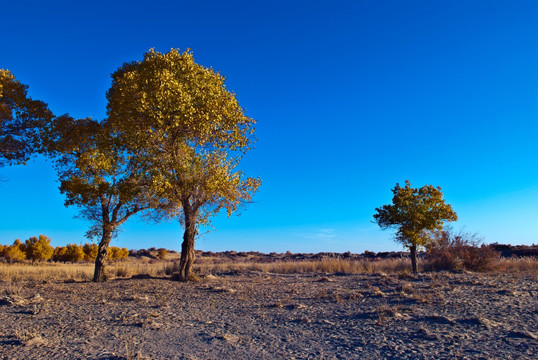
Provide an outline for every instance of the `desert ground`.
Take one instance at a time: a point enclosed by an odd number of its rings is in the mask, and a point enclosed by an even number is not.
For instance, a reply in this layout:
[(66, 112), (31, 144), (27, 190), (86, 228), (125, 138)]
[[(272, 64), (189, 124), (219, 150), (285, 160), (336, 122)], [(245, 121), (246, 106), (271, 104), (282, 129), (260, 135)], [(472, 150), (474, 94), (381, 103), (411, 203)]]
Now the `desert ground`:
[(405, 359), (535, 359), (538, 353), (538, 283), (536, 274), (512, 273), (431, 272), (414, 275), (407, 272), (358, 274), (308, 272), (295, 274), (281, 274), (246, 269), (231, 271), (216, 271), (201, 276), (198, 282), (184, 283), (171, 281), (167, 276), (138, 276), (114, 279), (105, 283), (93, 283), (86, 280), (38, 280), (0, 281), (0, 359), (380, 359), (384, 358)]

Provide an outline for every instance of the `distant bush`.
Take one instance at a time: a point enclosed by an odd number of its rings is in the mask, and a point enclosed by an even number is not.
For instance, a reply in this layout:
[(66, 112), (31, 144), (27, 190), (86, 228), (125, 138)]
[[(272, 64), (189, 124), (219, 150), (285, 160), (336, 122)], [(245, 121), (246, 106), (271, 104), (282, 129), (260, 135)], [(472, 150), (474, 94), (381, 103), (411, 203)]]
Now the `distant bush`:
[(67, 261), (72, 262), (79, 262), (83, 260), (85, 255), (83, 249), (83, 247), (74, 243), (72, 244), (68, 244), (66, 247), (66, 257)]
[(111, 247), (109, 249), (109, 260), (113, 261), (117, 261), (125, 259), (127, 259), (129, 255), (129, 251), (125, 248)]
[(501, 255), (490, 246), (482, 244), (482, 240), (475, 234), (466, 233), (462, 232), (456, 233), (450, 228), (431, 234), (425, 257), (424, 270), (460, 270), (485, 271), (492, 270)]
[(26, 247), (25, 243), (21, 242), (21, 240), (17, 239), (16, 239), (13, 244), (15, 246), (19, 247), (20, 250), (24, 253), (26, 253)]
[(84, 260), (87, 261), (95, 261), (96, 258), (98, 253), (98, 245), (93, 243), (91, 244), (87, 243), (82, 247), (84, 255)]
[(1, 255), (8, 263), (20, 262), (26, 259), (26, 257), (25, 253), (21, 250), (19, 246), (14, 244), (15, 245), (5, 246), (4, 245)]
[(83, 247), (79, 245), (73, 243), (66, 246), (60, 246), (55, 248), (52, 257), (52, 261), (66, 262), (70, 262), (75, 263), (84, 260), (85, 256), (83, 251)]
[(157, 253), (157, 258), (161, 260), (165, 259), (165, 257), (166, 257), (168, 253), (166, 249), (162, 248), (163, 249), (159, 249)]
[(63, 246), (59, 246), (55, 248), (52, 256), (52, 260), (56, 262), (65, 262), (67, 261), (66, 258), (67, 247)]
[(50, 245), (51, 239), (44, 235), (39, 235), (39, 237), (32, 237), (25, 241), (26, 253), (26, 258), (32, 261), (33, 263), (36, 262), (49, 260), (53, 256), (54, 248)]

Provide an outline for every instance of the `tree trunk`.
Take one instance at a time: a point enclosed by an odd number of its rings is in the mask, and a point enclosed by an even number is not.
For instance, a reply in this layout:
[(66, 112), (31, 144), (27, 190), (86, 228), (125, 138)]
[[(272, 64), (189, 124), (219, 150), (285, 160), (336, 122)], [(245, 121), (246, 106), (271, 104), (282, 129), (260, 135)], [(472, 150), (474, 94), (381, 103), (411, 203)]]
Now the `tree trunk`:
[(417, 250), (417, 246), (415, 245), (409, 247), (410, 251), (410, 255), (412, 264), (412, 269), (413, 273), (417, 273), (417, 253), (416, 255)]
[(103, 229), (103, 235), (101, 240), (99, 244), (97, 256), (95, 262), (95, 268), (94, 273), (93, 282), (103, 282), (107, 280), (107, 277), (105, 271), (107, 265), (109, 261), (108, 255), (109, 245), (111, 241), (111, 231)]
[(194, 248), (196, 232), (196, 219), (197, 213), (189, 209), (184, 208), (185, 224), (185, 229), (183, 237), (181, 256), (180, 261), (179, 268), (178, 281), (187, 281), (193, 279), (192, 268), (195, 258), (195, 248)]

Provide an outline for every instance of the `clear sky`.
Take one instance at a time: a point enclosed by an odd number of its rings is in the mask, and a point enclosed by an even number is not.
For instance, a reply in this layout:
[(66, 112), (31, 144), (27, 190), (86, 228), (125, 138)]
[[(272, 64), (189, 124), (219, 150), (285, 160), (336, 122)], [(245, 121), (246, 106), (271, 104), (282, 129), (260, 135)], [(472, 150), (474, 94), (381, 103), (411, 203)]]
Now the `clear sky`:
[[(106, 113), (105, 93), (111, 83), (110, 74), (125, 62), (139, 60), (150, 47), (165, 53), (171, 48), (191, 48), (198, 63), (216, 69), (227, 77), (227, 87), (236, 93), (248, 116), (257, 119), (257, 148), (246, 155), (240, 168), (249, 176), (259, 175), (264, 181), (253, 203), (244, 208), (240, 216), (219, 216), (212, 221), (215, 229), (199, 238), (197, 248), (204, 250), (254, 250), (267, 252), (372, 251), (401, 250), (401, 246), (392, 240), (393, 232), (384, 232), (371, 222), (374, 209), (391, 201), (391, 187), (408, 179), (416, 187), (428, 184), (442, 187), (446, 200), (460, 216), (454, 227), (481, 234), (486, 242), (525, 244), (538, 243), (538, 1), (472, 1), (382, 1), (378, 0), (332, 1), (48, 1), (5, 0), (0, 7), (0, 68), (10, 69), (19, 80), (28, 85), (31, 97), (47, 102), (54, 113), (102, 119)], [(88, 223), (74, 217), (77, 208), (65, 208), (51, 164), (39, 158), (27, 165), (0, 169), (5, 182), (0, 183), (0, 244), (40, 234), (50, 235), (55, 246), (70, 242), (83, 243)], [(179, 250), (182, 233), (178, 222), (150, 224), (132, 218), (112, 244), (132, 248), (163, 247)]]

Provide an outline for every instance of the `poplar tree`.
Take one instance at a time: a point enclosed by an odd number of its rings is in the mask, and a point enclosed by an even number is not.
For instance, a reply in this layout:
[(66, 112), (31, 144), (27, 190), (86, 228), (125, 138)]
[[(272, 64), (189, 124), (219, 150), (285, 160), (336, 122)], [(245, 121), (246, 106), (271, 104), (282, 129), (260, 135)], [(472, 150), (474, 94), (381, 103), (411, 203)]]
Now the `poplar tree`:
[(41, 151), (41, 135), (53, 119), (53, 115), (44, 102), (37, 100), (33, 100), (27, 93), (28, 86), (20, 83), (10, 71), (4, 69), (0, 69), (0, 167), (5, 165), (22, 164), (29, 160), (31, 157)]
[(117, 233), (120, 226), (132, 216), (151, 207), (157, 208), (146, 195), (146, 176), (137, 162), (118, 147), (117, 141), (112, 135), (107, 121), (97, 121), (90, 118), (76, 120), (66, 115), (56, 119), (48, 137), (50, 151), (56, 154), (56, 168), (60, 182), (60, 192), (66, 196), (65, 206), (77, 206), (80, 210), (79, 217), (89, 221), (91, 225), (86, 235), (89, 239), (98, 238), (99, 242), (95, 262), (93, 282), (106, 281), (106, 267), (110, 260), (109, 251), (110, 242)]
[(200, 226), (209, 224), (210, 218), (224, 209), (229, 217), (242, 204), (250, 201), (261, 182), (260, 178), (246, 177), (237, 167), (243, 155), (248, 151), (255, 140), (253, 136), (255, 120), (245, 115), (234, 94), (226, 89), (224, 77), (212, 69), (196, 64), (190, 51), (180, 53), (176, 48), (167, 53), (161, 53), (151, 50), (146, 53), (143, 60), (125, 64), (112, 75), (113, 83), (107, 94), (108, 102), (108, 117), (114, 132), (127, 151), (145, 169), (151, 180), (149, 188), (153, 196), (166, 205), (166, 217), (178, 219), (184, 230), (180, 263), (176, 276), (181, 282), (192, 278), (192, 266), (195, 259), (195, 240)]
[(413, 272), (417, 273), (417, 248), (427, 245), (429, 238), (425, 231), (434, 231), (442, 229), (444, 221), (457, 221), (457, 214), (452, 209), (451, 205), (445, 203), (441, 187), (435, 187), (431, 185), (426, 185), (421, 188), (412, 188), (409, 180), (405, 180), (405, 187), (401, 187), (398, 183), (392, 190), (393, 194), (392, 204), (384, 205), (380, 208), (375, 208), (374, 220), (383, 230), (391, 228), (397, 229), (396, 234), (396, 241), (401, 243), (410, 250)]

